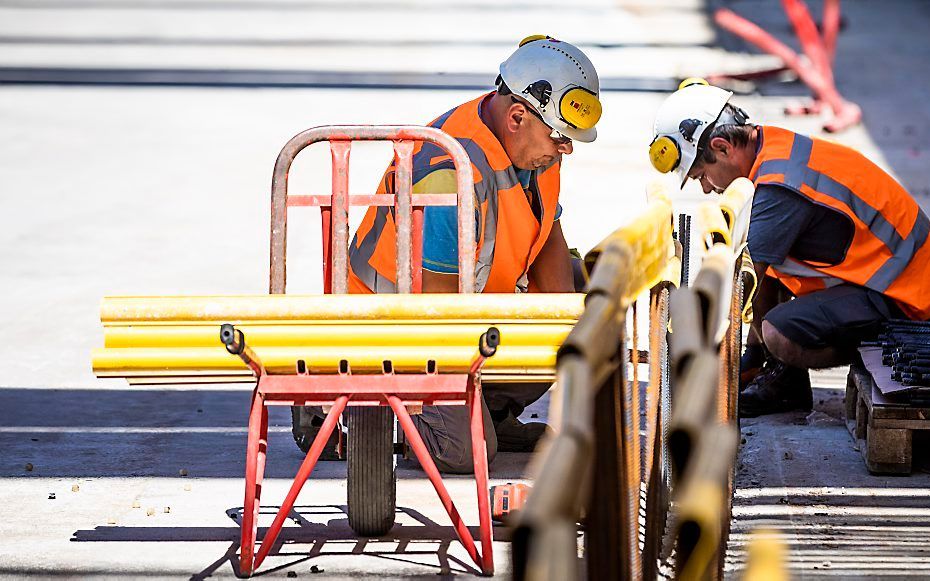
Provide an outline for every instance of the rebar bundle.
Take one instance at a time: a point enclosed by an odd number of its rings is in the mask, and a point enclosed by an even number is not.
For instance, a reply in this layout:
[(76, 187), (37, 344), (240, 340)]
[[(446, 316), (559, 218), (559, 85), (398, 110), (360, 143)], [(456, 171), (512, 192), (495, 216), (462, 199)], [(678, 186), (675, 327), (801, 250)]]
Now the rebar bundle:
[(896, 319), (888, 322), (878, 340), (882, 348), (882, 358), (883, 364), (892, 368), (892, 379), (906, 386), (913, 387), (925, 387), (930, 388), (930, 322)]

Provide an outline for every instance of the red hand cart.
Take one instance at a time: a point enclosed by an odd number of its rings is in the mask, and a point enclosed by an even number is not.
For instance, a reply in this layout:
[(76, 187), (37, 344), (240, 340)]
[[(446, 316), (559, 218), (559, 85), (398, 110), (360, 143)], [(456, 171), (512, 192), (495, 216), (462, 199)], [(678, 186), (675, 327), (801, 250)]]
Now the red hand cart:
[[(353, 374), (347, 361), (342, 362), (338, 374), (314, 374), (296, 364), (294, 375), (268, 375), (239, 329), (224, 324), (220, 337), (229, 352), (237, 355), (251, 368), (257, 380), (250, 411), (246, 464), (246, 485), (241, 528), (240, 574), (251, 576), (270, 552), (302, 488), (312, 472), (343, 411), (358, 410), (360, 418), (379, 419), (371, 413), (389, 407), (397, 419), (409, 445), (435, 489), (465, 549), (485, 576), (493, 573), (492, 532), (488, 490), (488, 464), (481, 403), (482, 399), (480, 372), (486, 358), (494, 354), (500, 335), (494, 327), (480, 337), (471, 367), (467, 373), (443, 373), (427, 369), (417, 374), (395, 374), (387, 361), (381, 374)], [(435, 128), (410, 126), (326, 126), (304, 131), (290, 140), (277, 157), (272, 184), (270, 293), (284, 294), (286, 286), (286, 240), (288, 207), (319, 206), (322, 214), (324, 292), (345, 294), (348, 289), (348, 208), (353, 205), (394, 207), (395, 211), (397, 255), (397, 288), (399, 293), (421, 292), (421, 275), (423, 207), (427, 205), (458, 206), (459, 292), (475, 292), (474, 199), (472, 165), (463, 147), (450, 136)], [(425, 405), (465, 405), (469, 412), (480, 529), (481, 553), (455, 506), (410, 414)], [(287, 495), (256, 552), (257, 520), (267, 451), (268, 406), (323, 406), (329, 412), (297, 473)], [(396, 194), (354, 195), (348, 191), (349, 158), (352, 141), (392, 141), (394, 150)], [(308, 145), (327, 140), (332, 154), (332, 195), (287, 195), (288, 172), (296, 155)], [(457, 177), (457, 193), (412, 195), (412, 165), (414, 146), (417, 141), (433, 143), (443, 149), (453, 161)], [(352, 449), (369, 444), (359, 439), (374, 432), (360, 429), (356, 435), (349, 415), (349, 478), (353, 475)], [(393, 524), (394, 502), (379, 503), (374, 512), (389, 507), (387, 530)], [(391, 490), (376, 489), (368, 492), (394, 494), (393, 465), (388, 464)], [(350, 493), (348, 511), (361, 510), (371, 511), (371, 507), (355, 507)], [(392, 432), (388, 444), (393, 446)]]

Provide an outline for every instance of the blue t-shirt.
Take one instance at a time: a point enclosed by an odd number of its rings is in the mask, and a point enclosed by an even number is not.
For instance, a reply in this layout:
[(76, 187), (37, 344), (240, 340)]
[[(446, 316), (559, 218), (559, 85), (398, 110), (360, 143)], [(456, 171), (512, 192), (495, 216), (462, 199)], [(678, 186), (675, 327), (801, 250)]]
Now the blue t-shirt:
[[(457, 208), (453, 206), (427, 206), (424, 210), (423, 249), (423, 268), (429, 271), (446, 274), (458, 274), (458, 264)], [(525, 190), (529, 189), (534, 170), (521, 170), (517, 169), (517, 176)], [(555, 220), (559, 219), (563, 210), (559, 203), (556, 210)], [(476, 242), (480, 227), (479, 219), (476, 215)], [(541, 210), (536, 210), (539, 203), (537, 199), (533, 205), (537, 213), (537, 221)]]
[(833, 265), (842, 262), (853, 239), (854, 227), (850, 219), (839, 211), (816, 203), (786, 187), (773, 184), (762, 184), (757, 188), (753, 199), (750, 224), (747, 239), (750, 255), (754, 261), (779, 266), (789, 256), (794, 259)]

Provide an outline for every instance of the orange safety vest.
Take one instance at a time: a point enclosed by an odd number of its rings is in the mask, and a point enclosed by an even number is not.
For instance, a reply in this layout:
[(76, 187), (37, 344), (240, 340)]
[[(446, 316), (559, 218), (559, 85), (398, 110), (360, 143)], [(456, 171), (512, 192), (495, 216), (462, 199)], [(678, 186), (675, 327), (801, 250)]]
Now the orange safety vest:
[[(530, 188), (540, 196), (543, 217), (537, 220), (514, 168), (503, 147), (479, 116), (479, 105), (489, 95), (485, 94), (448, 112), (432, 122), (430, 126), (442, 129), (463, 144), (472, 163), (476, 201), (476, 212), (481, 218), (477, 235), (476, 268), (476, 288), (478, 292), (501, 293), (525, 292), (527, 288), (527, 271), (547, 240), (552, 228), (557, 209), (560, 186), (559, 163), (534, 172)], [(396, 292), (396, 257), (394, 208), (382, 206), (369, 208), (350, 246), (350, 293)], [(413, 160), (413, 180), (415, 184), (433, 171), (455, 168), (448, 154), (433, 143), (421, 142), (415, 146)], [(393, 193), (394, 164), (391, 164), (379, 185), (378, 194)]]
[(930, 245), (927, 241), (930, 230), (930, 221), (912, 197), (888, 174), (857, 151), (833, 142), (801, 135), (778, 127), (760, 126), (761, 147), (749, 175), (756, 185), (773, 184), (787, 188), (815, 203), (840, 212), (854, 224), (854, 235), (842, 261), (834, 266), (790, 258), (781, 265), (772, 265), (769, 272), (780, 280), (797, 296), (843, 283), (851, 283), (877, 291), (893, 299), (905, 314), (916, 320), (930, 320)]

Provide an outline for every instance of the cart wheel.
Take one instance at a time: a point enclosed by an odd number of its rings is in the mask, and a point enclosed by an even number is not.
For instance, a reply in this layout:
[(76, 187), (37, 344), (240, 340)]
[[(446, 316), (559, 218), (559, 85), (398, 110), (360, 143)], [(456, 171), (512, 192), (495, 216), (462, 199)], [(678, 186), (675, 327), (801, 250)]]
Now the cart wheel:
[(376, 407), (360, 406), (348, 408), (345, 412), (347, 418), (348, 438), (347, 463), (347, 500), (349, 525), (359, 536), (374, 537), (386, 534), (394, 525), (396, 493), (396, 457), (394, 453), (394, 439), (395, 423), (393, 411), (387, 407)]

